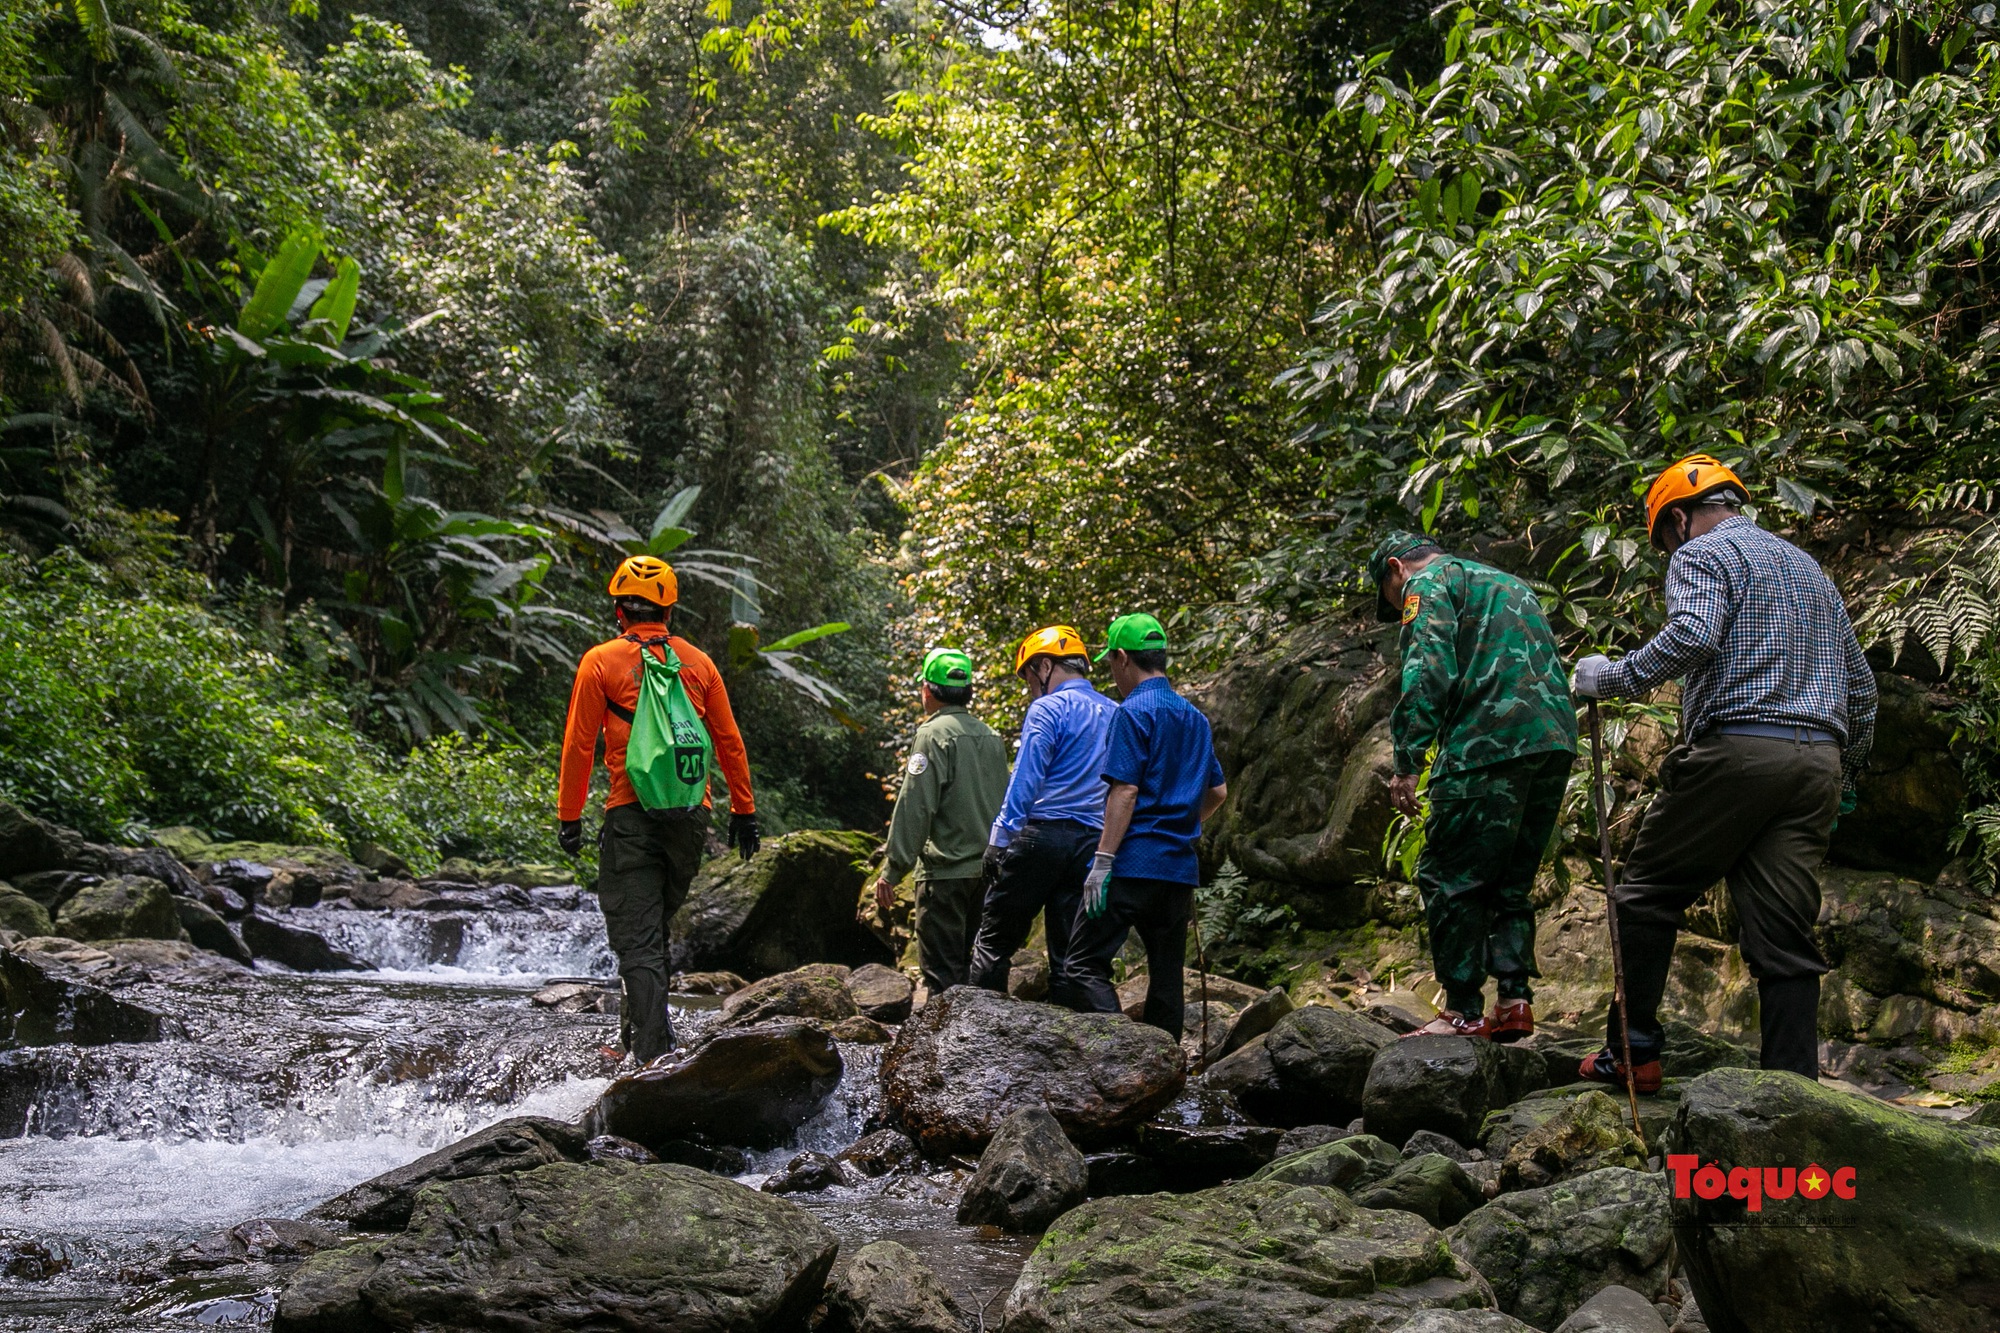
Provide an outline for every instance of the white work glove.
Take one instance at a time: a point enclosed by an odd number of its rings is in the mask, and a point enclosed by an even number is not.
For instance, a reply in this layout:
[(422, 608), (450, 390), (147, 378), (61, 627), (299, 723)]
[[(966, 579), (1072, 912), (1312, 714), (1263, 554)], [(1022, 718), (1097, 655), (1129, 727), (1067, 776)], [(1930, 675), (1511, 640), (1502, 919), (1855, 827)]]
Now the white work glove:
[(1094, 855), (1092, 866), (1084, 882), (1083, 907), (1087, 919), (1095, 920), (1102, 916), (1108, 903), (1108, 894), (1115, 857), (1115, 853), (1099, 852)]
[(1572, 691), (1577, 698), (1596, 699), (1603, 697), (1600, 692), (1600, 682), (1603, 672), (1611, 666), (1611, 659), (1601, 653), (1583, 657), (1576, 665), (1572, 680)]

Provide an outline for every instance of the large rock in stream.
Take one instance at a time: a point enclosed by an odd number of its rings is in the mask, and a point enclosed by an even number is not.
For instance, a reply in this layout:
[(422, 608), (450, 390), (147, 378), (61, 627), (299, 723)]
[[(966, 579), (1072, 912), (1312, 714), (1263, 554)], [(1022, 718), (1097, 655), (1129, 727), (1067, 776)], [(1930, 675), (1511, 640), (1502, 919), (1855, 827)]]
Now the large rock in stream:
[(1031, 1257), (1007, 1300), (1006, 1333), (1124, 1333), (1171, 1328), (1211, 1333), (1390, 1333), (1421, 1310), (1475, 1308), (1490, 1304), (1477, 1277), (1461, 1268), (1437, 1231), (1412, 1213), (1361, 1209), (1335, 1189), (1266, 1180), (1229, 1185), (1189, 1195), (1158, 1194), (1094, 1200), (1059, 1218)]
[(562, 1161), (584, 1161), (588, 1156), (588, 1137), (574, 1125), (541, 1117), (516, 1117), (482, 1129), (466, 1138), (356, 1186), (311, 1210), (306, 1216), (316, 1221), (342, 1223), (363, 1231), (400, 1231), (409, 1225), (419, 1190), (438, 1182), (523, 1171)]
[(1186, 1081), (1182, 1048), (1164, 1032), (1113, 1014), (1085, 1014), (970, 987), (952, 987), (904, 1024), (882, 1061), (881, 1083), (888, 1110), (931, 1156), (981, 1152), (1008, 1114), (1023, 1107), (1046, 1106), (1072, 1141), (1086, 1147), (1138, 1125), (1174, 1100)]
[(302, 1264), (280, 1297), (273, 1333), (372, 1333), (373, 1329), (506, 1330), (510, 1333), (592, 1333), (612, 1329), (671, 1329), (678, 1333), (781, 1333), (802, 1328), (819, 1299), (838, 1246), (832, 1233), (797, 1205), (694, 1169), (669, 1164), (642, 1165), (613, 1160), (589, 1165), (557, 1163), (522, 1172), (445, 1182), (422, 1191), (408, 1232), (385, 1241), (321, 1251)]
[(756, 1148), (778, 1147), (824, 1102), (841, 1080), (844, 1062), (828, 1031), (808, 1021), (780, 1019), (741, 1029), (724, 1029), (699, 1046), (668, 1056), (643, 1070), (613, 1082), (584, 1119), (589, 1135), (610, 1134), (632, 1140), (665, 1157), (673, 1154), (675, 1144), (691, 1140)]
[[(1751, 1213), (1746, 1197), (1701, 1198), (1699, 1181), (1691, 1178), (1689, 1196), (1672, 1202), (1673, 1232), (1690, 1272), (1699, 1303), (1715, 1333), (1985, 1333), (2000, 1327), (2000, 1132), (1952, 1126), (1777, 1072), (1721, 1069), (1690, 1083), (1665, 1141), (1669, 1153), (1693, 1155), (1727, 1174), (1758, 1167), (1759, 1210)], [(1796, 1192), (1778, 1199), (1768, 1185), (1782, 1183), (1789, 1172)]]
[(240, 923), (242, 941), (257, 959), (274, 962), (297, 972), (352, 971), (373, 971), (372, 965), (335, 947), (317, 932), (283, 923), (261, 911), (245, 916)]
[(1039, 1233), (1064, 1212), (1084, 1201), (1089, 1174), (1084, 1158), (1066, 1138), (1060, 1125), (1046, 1109), (1026, 1106), (1006, 1117), (979, 1160), (979, 1165), (962, 1194), (956, 1217), (961, 1224), (986, 1224), (1021, 1233)]
[(883, 1240), (864, 1245), (836, 1270), (826, 1292), (827, 1317), (818, 1327), (818, 1333), (965, 1333), (967, 1323), (958, 1305), (930, 1269), (911, 1251), (895, 1241)]
[(24, 954), (0, 948), (0, 1049), (23, 1046), (84, 1045), (157, 1041), (163, 1036), (162, 1015), (121, 999), (73, 975), (69, 968), (45, 955)]
[(833, 962), (855, 967), (871, 963), (894, 965), (892, 948), (855, 918), (877, 840), (864, 833), (808, 830), (769, 840), (747, 863), (732, 853), (712, 860), (698, 874), (672, 928), (672, 967), (681, 972), (727, 970), (755, 979), (816, 962)]

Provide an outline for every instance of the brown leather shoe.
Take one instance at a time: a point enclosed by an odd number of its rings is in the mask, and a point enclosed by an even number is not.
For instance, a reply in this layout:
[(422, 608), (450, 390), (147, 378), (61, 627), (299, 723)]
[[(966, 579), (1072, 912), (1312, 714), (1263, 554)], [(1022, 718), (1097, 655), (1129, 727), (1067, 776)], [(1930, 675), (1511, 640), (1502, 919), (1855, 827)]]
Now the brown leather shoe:
[(1488, 1022), (1483, 1016), (1475, 1015), (1469, 1016), (1450, 1010), (1444, 1010), (1428, 1023), (1412, 1032), (1403, 1034), (1404, 1039), (1421, 1035), (1457, 1035), (1484, 1039), (1489, 1037)]
[[(1583, 1060), (1578, 1067), (1579, 1079), (1608, 1085), (1623, 1090), (1626, 1085), (1625, 1074), (1615, 1053), (1607, 1048)], [(1661, 1062), (1656, 1058), (1649, 1061), (1635, 1061), (1633, 1069), (1635, 1091), (1641, 1095), (1657, 1094), (1662, 1084)]]
[(1534, 1033), (1534, 1017), (1531, 1003), (1526, 999), (1498, 1000), (1486, 1020), (1490, 1040), (1510, 1044)]

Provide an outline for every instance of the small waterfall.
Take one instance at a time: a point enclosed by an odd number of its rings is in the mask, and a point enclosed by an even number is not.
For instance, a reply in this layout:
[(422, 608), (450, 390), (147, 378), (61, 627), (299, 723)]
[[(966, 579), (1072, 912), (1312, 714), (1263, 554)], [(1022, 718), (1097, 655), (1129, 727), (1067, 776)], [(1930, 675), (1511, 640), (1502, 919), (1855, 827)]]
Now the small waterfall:
[(586, 895), (577, 910), (546, 908), (498, 911), (358, 911), (326, 906), (292, 910), (287, 920), (322, 934), (337, 947), (390, 974), (518, 983), (550, 976), (615, 976), (617, 965), (606, 936), (603, 918), (593, 897)]

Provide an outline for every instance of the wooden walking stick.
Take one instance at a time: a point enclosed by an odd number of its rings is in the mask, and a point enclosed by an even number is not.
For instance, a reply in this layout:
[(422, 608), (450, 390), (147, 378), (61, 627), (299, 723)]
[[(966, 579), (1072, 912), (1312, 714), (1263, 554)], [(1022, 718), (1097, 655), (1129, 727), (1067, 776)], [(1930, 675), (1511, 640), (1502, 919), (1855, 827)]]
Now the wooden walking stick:
[(1208, 1037), (1209, 1016), (1205, 948), (1202, 941), (1197, 914), (1191, 912), (1190, 920), (1196, 948), (1199, 973), (1199, 989), (1202, 1012), (1200, 1047), (1196, 1073), (1204, 1072), (1207, 1067), (1209, 1046)]
[(1604, 786), (1601, 730), (1598, 701), (1593, 698), (1589, 702), (1594, 809), (1599, 827), (1602, 877), (1605, 888), (1607, 919), (1614, 972), (1614, 1001), (1618, 1009), (1622, 1057), (1628, 1101), (1635, 1133), (1645, 1151), (1646, 1143), (1636, 1100), (1636, 1079), (1631, 1054), (1623, 959), (1619, 927), (1613, 892), (1612, 848)]

